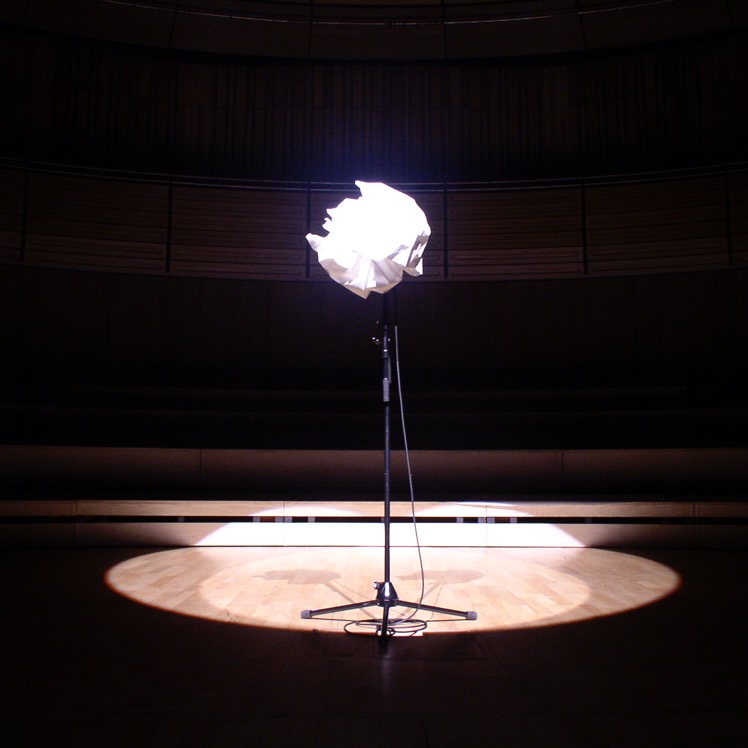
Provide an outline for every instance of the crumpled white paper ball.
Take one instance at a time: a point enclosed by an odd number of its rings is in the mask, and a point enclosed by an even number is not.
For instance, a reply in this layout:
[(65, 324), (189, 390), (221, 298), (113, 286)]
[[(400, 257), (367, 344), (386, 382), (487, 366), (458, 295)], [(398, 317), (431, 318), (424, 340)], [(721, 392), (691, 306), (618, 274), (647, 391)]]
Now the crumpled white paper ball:
[(306, 238), (313, 250), (317, 253), (319, 262), (331, 278), (359, 296), (366, 298), (370, 292), (385, 293), (400, 282), (404, 271), (413, 276), (421, 275), (423, 271), (422, 255), (430, 235), (430, 229), (425, 215), (414, 199), (384, 184), (355, 181), (362, 195), (356, 199), (347, 198), (336, 207), (327, 210), (328, 217), (322, 226), (328, 233), (324, 238), (310, 233)]

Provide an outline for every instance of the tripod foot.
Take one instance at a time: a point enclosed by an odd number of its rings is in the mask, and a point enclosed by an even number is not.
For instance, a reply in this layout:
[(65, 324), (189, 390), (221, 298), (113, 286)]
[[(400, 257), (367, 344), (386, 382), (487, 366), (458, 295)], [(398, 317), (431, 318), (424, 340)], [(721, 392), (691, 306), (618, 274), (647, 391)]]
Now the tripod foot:
[(301, 619), (311, 619), (312, 617), (311, 610), (307, 609), (301, 611), (301, 616), (300, 614)]

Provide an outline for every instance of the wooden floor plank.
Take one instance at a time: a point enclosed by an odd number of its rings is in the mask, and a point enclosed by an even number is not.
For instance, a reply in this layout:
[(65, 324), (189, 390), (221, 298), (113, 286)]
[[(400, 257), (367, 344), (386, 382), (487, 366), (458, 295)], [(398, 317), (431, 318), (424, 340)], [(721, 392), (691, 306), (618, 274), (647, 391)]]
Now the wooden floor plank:
[[(143, 554), (110, 570), (107, 579), (112, 588), (130, 598), (167, 610), (223, 621), (230, 620), (248, 625), (295, 630), (338, 630), (340, 622), (356, 621), (378, 611), (378, 605), (365, 612), (326, 615), (311, 621), (300, 619), (301, 611), (368, 601), (376, 597), (371, 585), (383, 573), (384, 549), (373, 548), (183, 548)], [(652, 603), (676, 590), (680, 579), (669, 567), (627, 553), (588, 549), (506, 549), (425, 548), (424, 604), (452, 609), (480, 611), (476, 622), (437, 613), (424, 613), (418, 617), (431, 621), (436, 631), (494, 630), (554, 624), (609, 615)], [(395, 548), (390, 551), (394, 585), (401, 599), (416, 603), (421, 599), (420, 566), (416, 549)], [(402, 607), (397, 616), (406, 616), (411, 611)]]

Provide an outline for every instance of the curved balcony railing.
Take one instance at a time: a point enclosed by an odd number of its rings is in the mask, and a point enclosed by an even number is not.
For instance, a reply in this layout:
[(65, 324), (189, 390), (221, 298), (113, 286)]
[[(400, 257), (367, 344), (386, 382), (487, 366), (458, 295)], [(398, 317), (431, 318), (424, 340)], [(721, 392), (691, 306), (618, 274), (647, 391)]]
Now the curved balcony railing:
[[(357, 194), (354, 185), (226, 180), (63, 168), (59, 166), (6, 162), (0, 166), (0, 263), (30, 266), (145, 274), (310, 282), (325, 278), (304, 238), (308, 230), (319, 231), (327, 210), (346, 196)], [(432, 229), (426, 264), (425, 281), (490, 281), (516, 279), (549, 279), (678, 272), (745, 266), (748, 262), (748, 169), (742, 164), (699, 170), (602, 177), (592, 180), (567, 180), (496, 183), (395, 185), (414, 196), (425, 211)]]

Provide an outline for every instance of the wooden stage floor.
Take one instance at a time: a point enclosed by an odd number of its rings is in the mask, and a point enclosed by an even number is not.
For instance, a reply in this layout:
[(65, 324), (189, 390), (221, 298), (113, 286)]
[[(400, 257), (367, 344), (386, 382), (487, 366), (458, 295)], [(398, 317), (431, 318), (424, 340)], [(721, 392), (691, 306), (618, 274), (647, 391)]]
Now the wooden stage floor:
[[(395, 548), (391, 548), (391, 581), (402, 601), (478, 613), (477, 620), (396, 606), (392, 620), (403, 617), (421, 620), (428, 634), (470, 633), (562, 624), (610, 615), (650, 604), (676, 591), (680, 583), (678, 573), (666, 565), (621, 551), (571, 548), (421, 548)], [(372, 581), (383, 581), (384, 551), (380, 548), (303, 548), (189, 547), (144, 552), (109, 569), (105, 579), (112, 589), (135, 601), (167, 611), (222, 622), (291, 631), (344, 631), (349, 623), (382, 619), (380, 606), (302, 619), (301, 609), (318, 609), (369, 601), (376, 596)]]
[[(342, 620), (300, 620), (300, 609), (371, 597), (371, 582), (380, 577), (382, 552), (375, 548), (70, 548), (2, 550), (4, 715), (6, 746), (306, 746), (412, 746), (423, 748), (466, 746), (637, 748), (658, 747), (713, 748), (748, 745), (748, 660), (745, 643), (748, 615), (742, 602), (747, 557), (745, 551), (701, 550), (606, 551), (593, 549), (424, 549), (427, 602), (477, 610), (478, 621), (430, 621), (424, 633), (390, 638), (384, 648), (373, 636), (344, 634)], [(393, 555), (393, 580), (402, 598), (418, 597), (420, 586), (411, 548)]]

